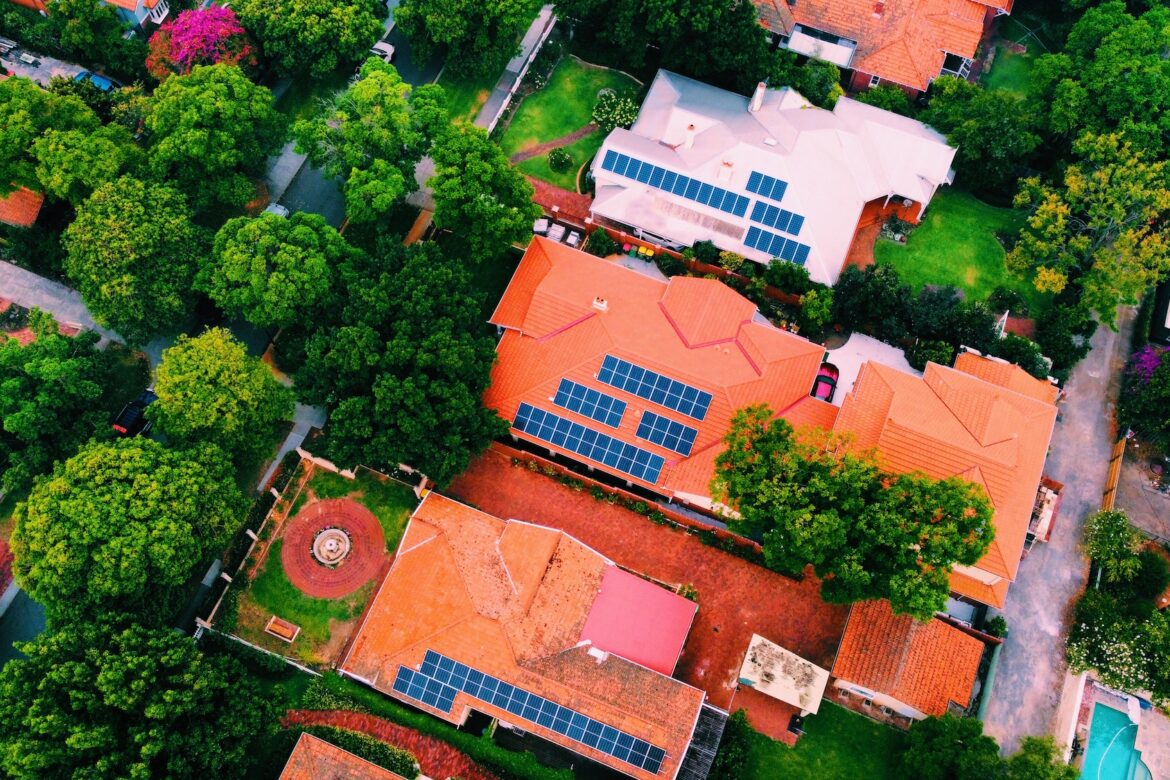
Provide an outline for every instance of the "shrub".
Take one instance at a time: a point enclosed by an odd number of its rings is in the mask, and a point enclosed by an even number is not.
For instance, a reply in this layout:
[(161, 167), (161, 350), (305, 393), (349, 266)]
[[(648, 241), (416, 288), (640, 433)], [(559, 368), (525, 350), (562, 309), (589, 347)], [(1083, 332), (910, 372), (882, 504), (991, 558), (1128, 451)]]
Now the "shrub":
[(726, 270), (737, 273), (743, 266), (745, 262), (745, 258), (740, 254), (730, 251), (721, 251), (718, 256), (718, 265)]
[(816, 286), (811, 280), (807, 268), (798, 264), (780, 259), (774, 259), (764, 267), (764, 279), (770, 285), (785, 292), (795, 295), (803, 295)]
[(659, 270), (667, 277), (683, 275), (687, 274), (687, 269), (683, 261), (667, 253), (661, 253), (655, 256), (654, 261)]
[(376, 765), (407, 778), (417, 778), (419, 774), (419, 764), (411, 753), (390, 745), (364, 733), (328, 726), (310, 725), (302, 728), (303, 731), (327, 741)]
[(599, 257), (606, 257), (618, 253), (620, 249), (618, 243), (611, 238), (606, 230), (599, 228), (590, 233), (585, 244), (585, 251)]
[(548, 153), (548, 162), (550, 169), (556, 172), (565, 172), (572, 168), (574, 162), (570, 154), (564, 148), (555, 148)]
[(300, 459), (300, 455), (295, 450), (291, 450), (283, 456), (276, 476), (273, 481), (273, 488), (279, 493), (283, 493), (296, 472)]
[(1017, 291), (998, 285), (989, 296), (987, 300), (992, 309), (998, 312), (1009, 311), (1016, 316), (1025, 317), (1029, 316), (1029, 308), (1026, 299)]
[(628, 95), (618, 93), (608, 88), (600, 91), (592, 115), (593, 121), (604, 133), (608, 133), (618, 127), (628, 128), (636, 121), (638, 113), (638, 105), (634, 99)]
[(992, 348), (991, 354), (1018, 365), (1029, 374), (1038, 379), (1046, 379), (1050, 368), (1049, 362), (1043, 354), (1038, 344), (1026, 338), (1012, 334), (1005, 334), (1003, 338), (996, 341)]
[(955, 350), (951, 345), (944, 341), (926, 340), (919, 340), (906, 351), (906, 356), (910, 365), (917, 370), (923, 371), (929, 361), (949, 367), (954, 360)]
[(749, 763), (751, 754), (751, 729), (744, 710), (740, 709), (731, 715), (726, 724), (717, 753), (712, 766), (711, 777), (723, 780), (739, 780), (748, 778)]
[(990, 635), (999, 638), (1006, 638), (1009, 632), (1008, 625), (1005, 618), (1001, 615), (996, 615), (987, 621), (983, 631)]
[(914, 108), (907, 94), (897, 86), (884, 84), (869, 89), (855, 97), (859, 102), (906, 116), (912, 116)]
[(719, 261), (720, 251), (711, 241), (701, 241), (694, 244), (692, 248), (694, 259), (702, 263), (709, 265), (717, 265)]

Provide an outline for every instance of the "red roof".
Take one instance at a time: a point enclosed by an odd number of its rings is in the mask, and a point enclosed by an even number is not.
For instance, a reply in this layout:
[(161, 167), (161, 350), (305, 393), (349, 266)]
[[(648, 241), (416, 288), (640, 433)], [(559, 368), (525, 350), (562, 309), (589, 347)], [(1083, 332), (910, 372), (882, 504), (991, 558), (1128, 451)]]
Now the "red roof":
[(378, 766), (345, 750), (306, 732), (302, 732), (278, 780), (406, 780), (402, 776)]
[[(708, 499), (714, 461), (736, 409), (764, 402), (779, 414), (807, 398), (825, 349), (768, 323), (747, 299), (717, 280), (681, 277), (664, 280), (538, 237), (530, 245), (490, 321), (505, 328), (485, 403), (512, 421), (521, 402), (549, 411), (661, 456), (666, 463), (656, 484), (644, 482), (590, 460), (587, 465), (701, 504)], [(712, 400), (703, 421), (694, 419), (598, 381), (597, 376), (608, 354), (712, 394)], [(616, 430), (550, 403), (563, 378), (623, 400), (628, 408)], [(697, 430), (697, 437), (688, 457), (635, 436), (641, 417), (648, 410)], [(811, 422), (830, 420), (835, 412), (815, 406), (799, 410)], [(581, 457), (513, 429), (513, 433), (580, 461)]]
[(666, 589), (616, 567), (607, 568), (602, 580), (600, 590), (589, 612), (580, 637), (581, 641), (590, 641), (594, 646), (640, 664), (665, 675), (673, 674), (697, 610), (696, 604)]
[(20, 187), (6, 196), (0, 196), (0, 222), (17, 227), (30, 227), (36, 222), (44, 200), (44, 195), (24, 187)]
[(937, 618), (921, 623), (906, 615), (894, 615), (888, 601), (857, 602), (852, 608), (832, 672), (834, 677), (872, 691), (890, 696), (926, 715), (943, 716), (952, 702), (964, 709), (968, 706), (985, 646), (982, 642)]

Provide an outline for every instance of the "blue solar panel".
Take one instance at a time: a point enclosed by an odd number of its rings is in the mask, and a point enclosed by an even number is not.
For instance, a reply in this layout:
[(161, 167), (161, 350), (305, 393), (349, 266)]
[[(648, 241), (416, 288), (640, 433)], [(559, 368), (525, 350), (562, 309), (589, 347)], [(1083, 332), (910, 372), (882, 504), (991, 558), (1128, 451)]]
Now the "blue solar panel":
[(754, 170), (749, 177), (747, 187), (748, 191), (776, 201), (781, 201), (788, 185), (783, 181)]
[(751, 214), (751, 220), (772, 228), (787, 232), (793, 235), (798, 235), (804, 220), (802, 216), (760, 201), (756, 201)]
[(587, 458), (603, 463), (607, 466), (649, 483), (655, 483), (665, 462), (662, 457), (549, 412), (522, 403), (516, 415), (514, 427), (518, 430)]
[(711, 394), (607, 354), (598, 377), (600, 381), (698, 420), (704, 420), (712, 398)]
[(641, 419), (636, 434), (638, 438), (643, 439), (676, 452), (684, 456), (689, 456), (698, 433), (695, 429), (649, 411), (645, 411)]
[[(392, 686), (395, 692), (450, 714), (456, 694), (461, 692), (502, 709), (517, 717), (537, 724), (590, 747), (594, 747), (624, 762), (652, 773), (658, 773), (665, 758), (665, 751), (631, 735), (540, 696), (517, 687), (428, 649), (420, 672), (401, 665)], [(453, 686), (439, 681), (440, 674), (453, 681)]]
[(652, 187), (740, 217), (746, 213), (749, 201), (746, 197), (717, 186), (696, 180), (653, 164), (633, 159), (609, 149), (602, 159), (602, 169), (647, 184)]
[(570, 410), (612, 427), (619, 427), (627, 406), (625, 402), (599, 391), (563, 378), (552, 401), (556, 405)]
[(809, 247), (792, 239), (753, 226), (748, 229), (743, 241), (745, 245), (776, 257), (802, 265), (806, 262), (810, 252)]

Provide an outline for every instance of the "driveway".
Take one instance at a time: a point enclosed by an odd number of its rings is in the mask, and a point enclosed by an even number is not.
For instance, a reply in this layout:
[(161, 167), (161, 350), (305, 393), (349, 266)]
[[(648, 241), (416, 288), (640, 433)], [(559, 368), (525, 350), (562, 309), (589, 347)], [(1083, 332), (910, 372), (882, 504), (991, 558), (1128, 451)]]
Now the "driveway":
[(1115, 438), (1113, 414), (1122, 366), (1128, 351), (1133, 311), (1122, 311), (1120, 334), (1100, 327), (1092, 340), (1092, 350), (1073, 372), (1055, 430), (1045, 473), (1065, 485), (1059, 517), (1049, 544), (1038, 543), (1021, 564), (1004, 609), (1010, 632), (1003, 650), (985, 718), (985, 731), (999, 740), (1003, 753), (1015, 752), (1023, 736), (1052, 734), (1066, 670), (1064, 644), (1071, 616), (1072, 603), (1085, 584), (1089, 565), (1079, 549), (1084, 519), (1100, 508), (1109, 457)]
[[(17, 76), (29, 78), (43, 86), (48, 87), (53, 76), (71, 78), (87, 69), (75, 64), (32, 52), (23, 47), (18, 47), (9, 54), (0, 57), (0, 61), (7, 71)], [(21, 53), (31, 54), (35, 59), (33, 64), (24, 63), (18, 58)]]
[(82, 301), (80, 293), (63, 285), (5, 261), (0, 261), (0, 295), (25, 308), (36, 307), (48, 312), (60, 323), (98, 332), (105, 340), (124, 341), (120, 335), (97, 324)]

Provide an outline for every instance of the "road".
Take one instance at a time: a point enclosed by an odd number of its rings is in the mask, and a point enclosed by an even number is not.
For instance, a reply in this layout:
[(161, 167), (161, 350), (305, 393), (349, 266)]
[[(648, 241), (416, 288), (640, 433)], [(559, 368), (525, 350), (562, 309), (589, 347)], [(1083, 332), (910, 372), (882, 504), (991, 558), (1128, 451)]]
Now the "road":
[[(87, 69), (76, 64), (31, 52), (23, 47), (19, 47), (8, 55), (0, 56), (0, 61), (7, 70), (15, 75), (29, 78), (43, 86), (48, 87), (53, 76), (71, 78)], [(26, 52), (36, 58), (35, 64), (30, 64), (20, 61), (19, 55)]]
[(124, 341), (120, 335), (97, 324), (83, 302), (79, 293), (63, 285), (5, 261), (0, 261), (0, 295), (25, 308), (37, 307), (52, 314), (59, 322), (98, 332), (105, 340)]
[(1093, 351), (1073, 370), (1048, 457), (1046, 473), (1065, 485), (1059, 516), (1050, 543), (1036, 545), (1021, 564), (1003, 611), (1010, 628), (985, 718), (985, 731), (999, 740), (1003, 753), (1015, 752), (1023, 736), (1052, 734), (1066, 669), (1064, 647), (1073, 601), (1083, 588), (1089, 567), (1079, 548), (1084, 519), (1099, 508), (1114, 434), (1112, 419), (1123, 361), (1127, 356), (1134, 312), (1122, 311), (1119, 334), (1100, 327), (1091, 342)]

